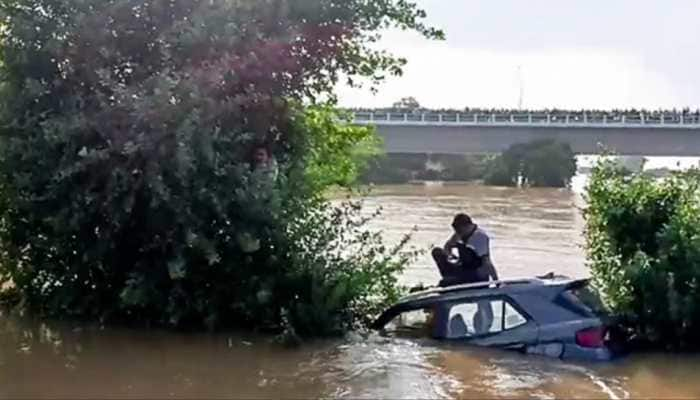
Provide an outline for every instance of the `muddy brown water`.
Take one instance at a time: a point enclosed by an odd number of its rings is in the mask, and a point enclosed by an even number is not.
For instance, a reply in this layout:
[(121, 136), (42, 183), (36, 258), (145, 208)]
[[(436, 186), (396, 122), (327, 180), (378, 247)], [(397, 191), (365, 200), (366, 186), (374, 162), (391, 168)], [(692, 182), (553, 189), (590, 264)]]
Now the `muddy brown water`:
[[(30, 320), (0, 316), (0, 398), (408, 398), (700, 398), (700, 355), (641, 354), (604, 364), (574, 363), (500, 351), (445, 344), (429, 340), (352, 335), (345, 339), (309, 343), (297, 349), (284, 349), (266, 337), (236, 334), (180, 334), (158, 331), (139, 331)], [(374, 227), (383, 229), (389, 240), (396, 240), (414, 225), (419, 226), (413, 242), (422, 249), (446, 240), (452, 214), (467, 210), (493, 237), (492, 254), (502, 277), (518, 277), (554, 271), (572, 276), (586, 276), (581, 233), (583, 222), (577, 209), (583, 205), (579, 196), (567, 190), (527, 190), (488, 188), (476, 185), (406, 185), (381, 187), (367, 200), (368, 206), (383, 206), (384, 214)], [(407, 283), (433, 283), (437, 276), (426, 255), (408, 269), (403, 279)]]

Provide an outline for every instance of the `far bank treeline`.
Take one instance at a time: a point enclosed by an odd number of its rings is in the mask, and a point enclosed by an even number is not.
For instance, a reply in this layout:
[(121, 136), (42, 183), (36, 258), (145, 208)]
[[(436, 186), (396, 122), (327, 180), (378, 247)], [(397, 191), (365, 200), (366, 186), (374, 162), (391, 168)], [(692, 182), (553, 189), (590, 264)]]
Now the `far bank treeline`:
[(367, 160), (365, 172), (360, 176), (361, 183), (390, 184), (399, 184), (414, 181), (482, 181), (486, 184), (500, 186), (567, 187), (576, 173), (577, 167), (575, 155), (568, 143), (545, 139), (514, 145), (499, 155), (475, 154), (471, 155), (445, 154), (387, 154), (377, 155)]

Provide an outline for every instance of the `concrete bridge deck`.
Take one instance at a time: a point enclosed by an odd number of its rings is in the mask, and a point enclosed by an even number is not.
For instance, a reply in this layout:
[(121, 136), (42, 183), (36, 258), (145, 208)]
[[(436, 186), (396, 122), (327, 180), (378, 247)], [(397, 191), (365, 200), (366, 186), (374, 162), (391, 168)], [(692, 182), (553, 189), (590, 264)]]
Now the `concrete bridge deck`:
[(513, 144), (548, 138), (569, 143), (577, 154), (599, 154), (606, 148), (623, 155), (666, 156), (700, 156), (700, 119), (693, 117), (660, 118), (652, 119), (640, 115), (640, 119), (623, 118), (619, 120), (599, 119), (601, 117), (548, 115), (516, 115), (482, 118), (477, 116), (466, 117), (460, 114), (396, 114), (388, 113), (378, 116), (357, 113), (354, 118), (356, 124), (376, 125), (379, 135), (384, 139), (386, 151), (390, 153), (436, 153), (449, 154), (494, 153), (503, 151)]

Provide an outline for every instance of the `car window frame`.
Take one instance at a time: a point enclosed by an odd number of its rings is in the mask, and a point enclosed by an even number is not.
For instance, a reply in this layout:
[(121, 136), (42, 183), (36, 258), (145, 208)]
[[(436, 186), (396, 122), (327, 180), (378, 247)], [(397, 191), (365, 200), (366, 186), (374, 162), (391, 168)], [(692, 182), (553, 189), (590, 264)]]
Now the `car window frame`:
[[(462, 304), (471, 303), (477, 303), (481, 301), (495, 301), (502, 300), (504, 309), (507, 302), (514, 310), (522, 315), (526, 319), (525, 323), (519, 325), (509, 329), (503, 329), (497, 332), (488, 332), (477, 335), (465, 336), (457, 338), (447, 338), (447, 340), (451, 340), (458, 341), (480, 339), (491, 337), (515, 330), (524, 326), (531, 322), (535, 322), (534, 318), (528, 313), (513, 299), (509, 296), (504, 294), (499, 294), (497, 295), (488, 295), (477, 297), (473, 297), (459, 301), (450, 302), (448, 312), (447, 311), (448, 317), (444, 323), (448, 324), (445, 328), (446, 333), (449, 329), (449, 325), (450, 321), (449, 314), (451, 311), (452, 307)], [(501, 327), (505, 327), (505, 313), (502, 311), (501, 320)]]

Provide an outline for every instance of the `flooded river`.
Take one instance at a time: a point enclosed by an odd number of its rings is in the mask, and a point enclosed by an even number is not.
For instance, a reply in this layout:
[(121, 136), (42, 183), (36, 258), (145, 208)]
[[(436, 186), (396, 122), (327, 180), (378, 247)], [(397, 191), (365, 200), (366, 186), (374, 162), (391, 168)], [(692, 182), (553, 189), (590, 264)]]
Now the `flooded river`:
[[(609, 398), (700, 398), (700, 357), (662, 354), (635, 355), (609, 364), (579, 364), (505, 352), (443, 344), (428, 340), (352, 336), (345, 339), (312, 343), (290, 351), (271, 342), (268, 337), (222, 334), (180, 334), (156, 331), (138, 331), (40, 322), (0, 317), (0, 398), (304, 398), (315, 397), (362, 398)], [(413, 243), (421, 248), (442, 244), (448, 236), (452, 214), (465, 210), (493, 236), (493, 259), (503, 277), (518, 277), (554, 271), (572, 276), (587, 276), (581, 247), (583, 222), (577, 209), (583, 205), (579, 195), (569, 190), (528, 190), (489, 188), (476, 185), (409, 185), (377, 188), (367, 202), (369, 206), (382, 206), (385, 214), (374, 224), (385, 231), (388, 239), (395, 240), (415, 225), (419, 228)], [(405, 283), (434, 283), (438, 276), (426, 256), (410, 267), (403, 278)]]
[[(382, 230), (389, 241), (394, 242), (413, 227), (418, 229), (413, 235), (413, 242), (419, 249), (429, 249), (430, 245), (442, 246), (451, 234), (450, 224), (455, 213), (466, 212), (491, 236), (493, 260), (502, 278), (525, 277), (554, 271), (574, 277), (586, 276), (581, 234), (584, 223), (580, 212), (583, 202), (580, 195), (568, 190), (548, 189), (532, 189), (528, 190), (488, 187), (476, 184), (437, 184), (384, 186), (376, 188), (366, 202), (367, 209), (382, 208), (382, 218), (375, 223), (375, 227)], [(403, 280), (408, 284), (425, 283), (433, 284), (439, 278), (428, 251), (424, 256), (409, 268)]]
[(699, 398), (700, 384), (697, 380), (700, 358), (690, 356), (642, 355), (603, 365), (577, 364), (498, 351), (443, 345), (427, 340), (388, 339), (377, 336), (349, 338), (345, 340), (314, 343), (293, 351), (271, 344), (267, 338), (223, 335), (183, 335), (166, 332), (150, 332), (92, 328), (3, 320), (0, 337), (0, 398), (246, 398), (408, 398), (579, 398), (583, 399), (620, 398)]

